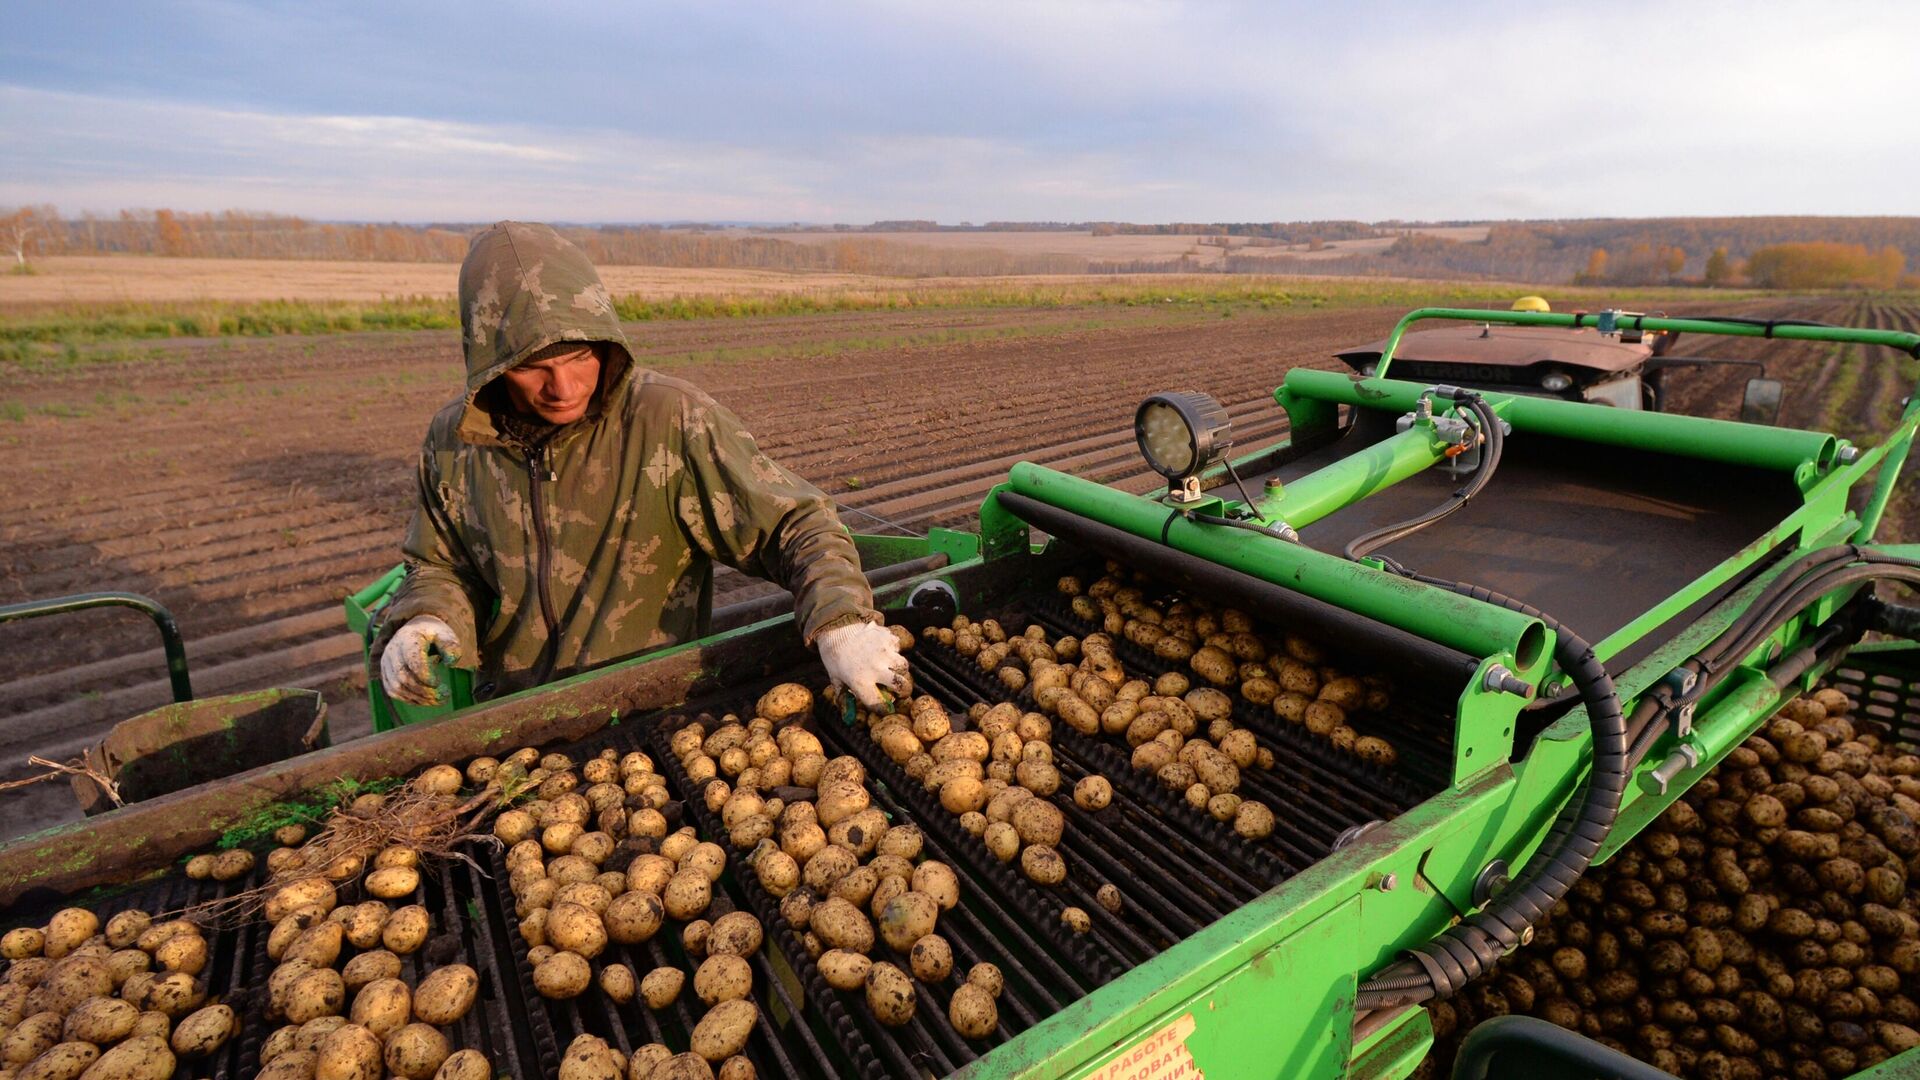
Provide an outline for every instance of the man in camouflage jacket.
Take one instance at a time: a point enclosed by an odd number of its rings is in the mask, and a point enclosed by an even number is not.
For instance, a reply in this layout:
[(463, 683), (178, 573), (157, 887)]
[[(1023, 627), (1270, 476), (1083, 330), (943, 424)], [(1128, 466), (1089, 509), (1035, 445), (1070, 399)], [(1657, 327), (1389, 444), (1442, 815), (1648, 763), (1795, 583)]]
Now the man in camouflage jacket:
[(875, 609), (850, 538), (825, 495), (763, 454), (737, 417), (692, 385), (635, 365), (609, 296), (584, 253), (547, 226), (506, 222), (476, 236), (460, 271), (459, 288), (467, 376), (465, 394), (438, 412), (429, 427), (418, 466), (418, 501), (404, 545), (407, 574), (382, 619), (376, 642), (384, 688), (391, 697), (427, 705), (437, 700), (431, 657), (473, 670), (481, 697), (513, 692), (607, 662), (697, 638), (708, 631), (714, 561), (785, 586), (795, 594), (795, 622), (807, 642), (817, 646), (831, 679), (874, 708), (881, 689), (899, 690), (906, 665)]

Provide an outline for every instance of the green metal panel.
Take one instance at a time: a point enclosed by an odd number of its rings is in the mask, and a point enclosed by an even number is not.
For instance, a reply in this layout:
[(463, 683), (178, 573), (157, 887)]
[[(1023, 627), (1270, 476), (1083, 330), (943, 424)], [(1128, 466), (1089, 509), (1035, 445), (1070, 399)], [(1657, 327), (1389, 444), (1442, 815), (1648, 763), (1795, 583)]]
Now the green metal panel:
[(1199, 557), (1346, 608), (1474, 656), (1499, 657), (1512, 669), (1530, 669), (1551, 651), (1551, 635), (1538, 620), (1298, 545), (1288, 544), (1245, 530), (1193, 522), (1165, 505), (1023, 461), (1010, 471), (1010, 487), (1016, 492)]

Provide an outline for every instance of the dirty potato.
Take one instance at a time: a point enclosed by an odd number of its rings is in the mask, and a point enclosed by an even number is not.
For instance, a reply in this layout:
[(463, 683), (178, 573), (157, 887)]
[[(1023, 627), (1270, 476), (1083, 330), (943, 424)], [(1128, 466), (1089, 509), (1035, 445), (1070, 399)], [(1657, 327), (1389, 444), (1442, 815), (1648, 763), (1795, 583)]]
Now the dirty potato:
[(710, 1062), (722, 1061), (739, 1053), (745, 1046), (758, 1019), (758, 1007), (750, 1000), (735, 999), (723, 1001), (711, 1008), (696, 1025), (690, 1039), (690, 1050)]
[(869, 1008), (878, 1021), (887, 1026), (902, 1026), (911, 1020), (915, 1010), (917, 994), (912, 979), (901, 969), (889, 963), (875, 963), (870, 968), (866, 982), (866, 995)]
[(954, 992), (949, 1005), (949, 1018), (957, 1031), (967, 1038), (980, 1039), (989, 1036), (998, 1026), (997, 1005), (991, 992), (980, 984), (969, 981)]
[(822, 954), (817, 963), (822, 976), (829, 985), (837, 989), (849, 991), (862, 988), (873, 963), (866, 955), (848, 950), (834, 949)]
[(473, 968), (465, 964), (453, 964), (435, 969), (422, 979), (413, 993), (412, 1005), (414, 1018), (429, 1024), (442, 1026), (455, 1023), (469, 1011), (478, 994), (480, 977)]
[(731, 954), (710, 954), (695, 972), (693, 983), (695, 995), (710, 1006), (723, 1002), (747, 997), (751, 994), (753, 982), (752, 968), (748, 961), (740, 956)]

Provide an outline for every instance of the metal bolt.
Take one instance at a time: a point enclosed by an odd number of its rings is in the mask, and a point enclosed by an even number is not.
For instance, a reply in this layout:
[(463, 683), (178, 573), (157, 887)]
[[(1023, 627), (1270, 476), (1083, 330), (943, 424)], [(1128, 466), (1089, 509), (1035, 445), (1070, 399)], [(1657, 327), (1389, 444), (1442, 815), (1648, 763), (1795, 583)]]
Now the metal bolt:
[(1390, 872), (1385, 874), (1378, 880), (1377, 885), (1378, 889), (1383, 892), (1390, 892), (1397, 888), (1397, 874)]
[(1696, 749), (1690, 744), (1681, 744), (1659, 765), (1648, 774), (1648, 780), (1653, 786), (1656, 794), (1663, 795), (1667, 793), (1671, 781), (1681, 773), (1699, 764), (1700, 757)]
[(1849, 445), (1840, 448), (1838, 455), (1839, 461), (1843, 464), (1851, 464), (1859, 458), (1861, 454), (1860, 449), (1855, 446)]
[(1529, 697), (1532, 691), (1531, 685), (1514, 675), (1509, 669), (1499, 664), (1494, 664), (1488, 668), (1484, 677), (1484, 686), (1488, 691), (1507, 693), (1524, 698)]

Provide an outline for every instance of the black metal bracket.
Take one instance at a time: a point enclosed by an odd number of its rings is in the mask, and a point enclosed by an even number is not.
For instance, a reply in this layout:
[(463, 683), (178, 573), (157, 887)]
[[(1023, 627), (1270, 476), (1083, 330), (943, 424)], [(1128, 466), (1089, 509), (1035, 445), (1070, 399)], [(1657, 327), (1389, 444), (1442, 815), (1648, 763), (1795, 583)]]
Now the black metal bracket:
[(193, 699), (183, 639), (176, 620), (166, 608), (151, 598), (127, 592), (96, 592), (24, 602), (0, 606), (0, 624), (36, 617), (110, 606), (129, 607), (140, 611), (153, 620), (161, 634), (174, 701), (183, 702)]

